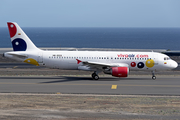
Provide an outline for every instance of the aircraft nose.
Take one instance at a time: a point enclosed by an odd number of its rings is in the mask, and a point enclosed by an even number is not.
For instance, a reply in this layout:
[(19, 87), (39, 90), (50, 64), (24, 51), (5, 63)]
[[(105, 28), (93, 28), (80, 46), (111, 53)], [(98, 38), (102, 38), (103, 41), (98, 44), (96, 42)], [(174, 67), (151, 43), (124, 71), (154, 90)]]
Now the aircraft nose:
[(171, 65), (170, 63), (171, 66), (170, 66), (172, 69), (177, 68), (178, 64), (176, 61), (171, 61)]

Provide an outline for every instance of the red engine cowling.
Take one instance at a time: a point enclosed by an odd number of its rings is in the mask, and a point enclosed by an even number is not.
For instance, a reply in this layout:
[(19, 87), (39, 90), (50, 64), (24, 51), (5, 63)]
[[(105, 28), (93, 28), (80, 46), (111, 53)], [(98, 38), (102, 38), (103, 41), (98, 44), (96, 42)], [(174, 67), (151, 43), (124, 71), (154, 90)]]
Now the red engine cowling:
[(111, 70), (112, 74), (111, 72), (112, 76), (119, 77), (127, 77), (129, 73), (129, 68), (127, 67), (113, 67), (111, 68), (112, 72)]

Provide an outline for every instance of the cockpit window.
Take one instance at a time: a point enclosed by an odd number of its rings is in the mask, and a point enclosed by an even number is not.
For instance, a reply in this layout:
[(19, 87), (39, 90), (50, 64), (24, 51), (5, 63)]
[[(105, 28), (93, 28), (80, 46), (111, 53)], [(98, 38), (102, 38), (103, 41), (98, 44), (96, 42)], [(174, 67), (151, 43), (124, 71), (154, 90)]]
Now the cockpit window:
[(164, 57), (164, 60), (170, 60), (170, 58), (168, 57)]

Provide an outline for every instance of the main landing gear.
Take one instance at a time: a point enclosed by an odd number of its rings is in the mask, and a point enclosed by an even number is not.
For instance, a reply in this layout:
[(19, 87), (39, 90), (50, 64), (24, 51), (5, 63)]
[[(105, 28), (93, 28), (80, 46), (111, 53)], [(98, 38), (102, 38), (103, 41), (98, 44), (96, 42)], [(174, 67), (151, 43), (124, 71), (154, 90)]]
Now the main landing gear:
[(96, 73), (98, 72), (94, 72), (93, 74), (92, 72), (92, 77), (94, 80), (98, 80), (99, 78), (98, 74)]
[(156, 71), (152, 71), (152, 79), (155, 80), (156, 78), (155, 73), (154, 72)]

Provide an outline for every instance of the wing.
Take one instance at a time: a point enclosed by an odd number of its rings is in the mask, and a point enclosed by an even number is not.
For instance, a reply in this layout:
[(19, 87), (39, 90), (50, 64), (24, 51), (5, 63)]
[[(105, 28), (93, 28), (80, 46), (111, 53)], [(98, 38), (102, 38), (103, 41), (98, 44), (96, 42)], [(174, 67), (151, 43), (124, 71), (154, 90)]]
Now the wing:
[(101, 70), (103, 70), (107, 68), (114, 67), (128, 67), (128, 64), (124, 63), (107, 63), (97, 62), (87, 61), (83, 61), (76, 59), (77, 60), (77, 64), (81, 64), (80, 63), (83, 65), (79, 67), (79, 69), (83, 69), (83, 71), (86, 67), (87, 68), (90, 70), (98, 70), (96, 69)]

